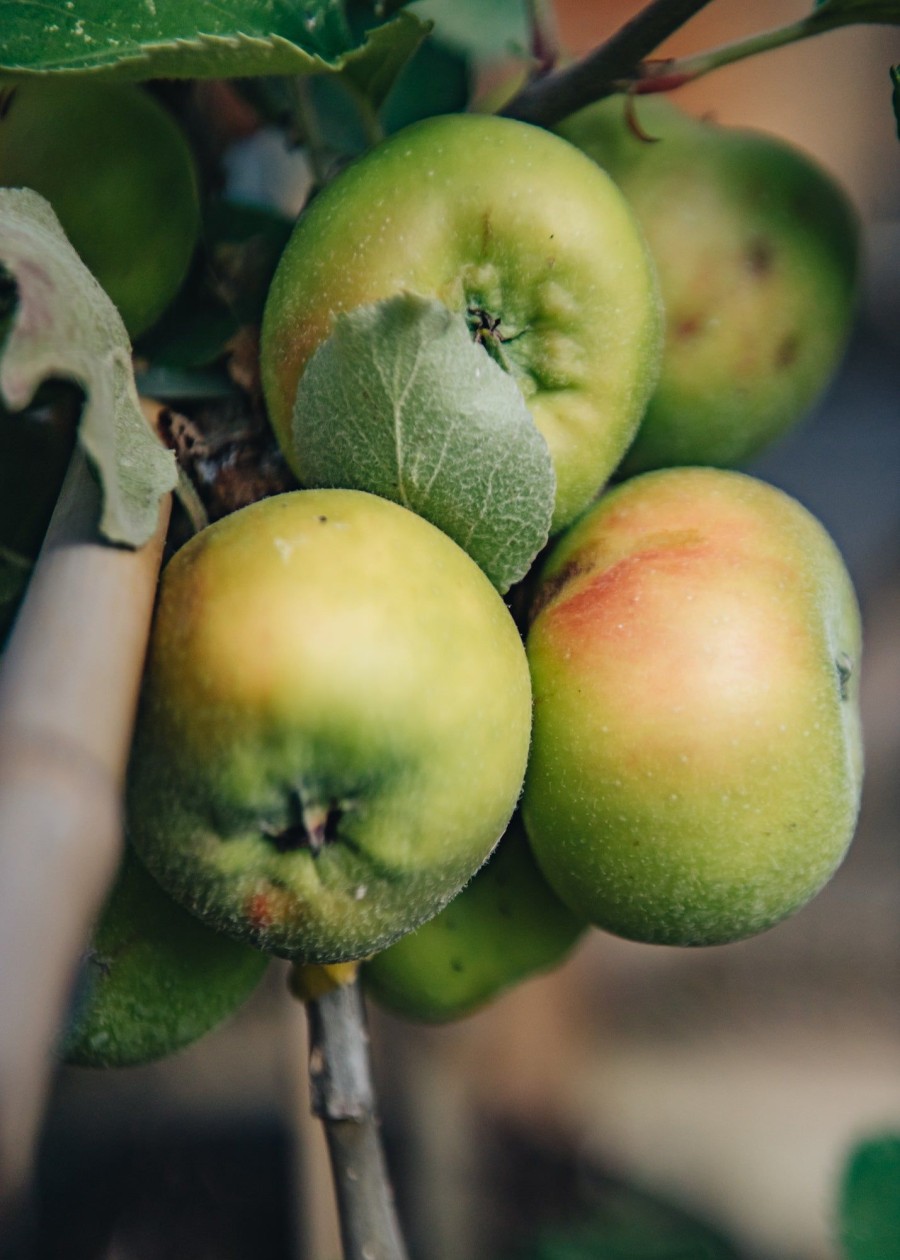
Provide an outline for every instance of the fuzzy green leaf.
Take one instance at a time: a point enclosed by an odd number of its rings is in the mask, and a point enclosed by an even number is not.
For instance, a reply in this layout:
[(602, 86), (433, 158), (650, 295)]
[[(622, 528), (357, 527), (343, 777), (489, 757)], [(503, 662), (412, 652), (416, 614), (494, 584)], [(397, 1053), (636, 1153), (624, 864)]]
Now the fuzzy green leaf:
[(176, 485), (175, 457), (161, 446), (142, 415), (133, 376), (129, 341), (119, 313), (68, 242), (48, 202), (30, 189), (1, 189), (0, 194), (0, 271), (15, 287), (17, 299), (0, 359), (0, 400), (14, 413), (29, 404), (42, 382), (52, 379), (72, 380), (83, 390), (85, 397), (78, 438), (98, 476), (104, 496), (100, 530), (109, 541), (139, 547), (156, 529), (160, 497)]
[(889, 1133), (860, 1143), (852, 1152), (846, 1166), (840, 1191), (839, 1222), (842, 1246), (846, 1260), (900, 1260), (900, 1133)]
[(548, 536), (555, 498), (555, 480), (549, 452), (513, 379), (471, 338), (465, 320), (434, 300), (404, 294), (338, 317), (331, 337), (317, 350), (301, 379), (294, 412), (294, 439), (302, 454), (306, 485), (365, 489), (405, 505), (442, 529), (474, 558), (502, 593), (523, 576)]
[(354, 36), (346, 17), (344, 0), (145, 0), (140, 4), (123, 4), (118, 0), (0, 0), (0, 28), (3, 32), (0, 69), (7, 72), (90, 71), (121, 80), (143, 80), (159, 77), (239, 77), (261, 75), (303, 75), (345, 70), (361, 90), (383, 93), (428, 28), (406, 12), (361, 38)]

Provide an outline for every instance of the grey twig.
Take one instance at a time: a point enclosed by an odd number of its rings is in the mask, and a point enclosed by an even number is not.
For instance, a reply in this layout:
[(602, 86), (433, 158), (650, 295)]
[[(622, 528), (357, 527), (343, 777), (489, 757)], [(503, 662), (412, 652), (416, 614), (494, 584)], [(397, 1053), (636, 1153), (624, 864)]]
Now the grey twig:
[(307, 1005), (310, 1048), (310, 1079), (312, 1111), (324, 1122), (339, 1212), (345, 1260), (407, 1260), (407, 1252), (397, 1219), (379, 1133), (363, 1000), (357, 982), (333, 989)]
[(575, 111), (620, 89), (622, 81), (631, 79), (642, 62), (670, 35), (703, 8), (711, 0), (653, 0), (609, 39), (581, 60), (559, 71), (533, 79), (501, 111), (506, 116), (544, 126), (551, 127)]

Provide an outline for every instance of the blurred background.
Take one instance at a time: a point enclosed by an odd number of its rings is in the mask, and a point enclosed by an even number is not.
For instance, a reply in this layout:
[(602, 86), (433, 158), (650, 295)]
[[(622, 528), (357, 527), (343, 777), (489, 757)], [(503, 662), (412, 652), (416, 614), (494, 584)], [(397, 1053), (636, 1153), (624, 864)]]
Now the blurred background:
[[(841, 374), (807, 423), (751, 467), (798, 498), (824, 521), (846, 556), (862, 601), (866, 636), (862, 699), (868, 770), (858, 837), (843, 868), (820, 896), (794, 919), (747, 943), (696, 951), (640, 946), (592, 932), (561, 970), (518, 987), (487, 1010), (450, 1027), (423, 1029), (372, 1011), (372, 1031), (387, 1148), (415, 1260), (718, 1260), (838, 1260), (833, 1217), (839, 1173), (853, 1141), (900, 1125), (900, 399), (900, 158), (887, 67), (900, 60), (897, 29), (873, 27), (839, 32), (719, 71), (676, 96), (692, 112), (770, 130), (801, 145), (844, 181), (866, 221), (866, 281), (857, 329)], [(304, 1015), (286, 996), (283, 966), (274, 965), (264, 986), (236, 1018), (187, 1051), (159, 1065), (105, 1074), (69, 1068), (60, 1075), (48, 1117), (28, 1260), (143, 1260), (186, 1255), (196, 1260), (336, 1260), (339, 1249), (321, 1138), (306, 1114)], [(806, 2), (718, 0), (680, 32), (668, 52), (705, 49), (804, 14)], [(637, 11), (634, 3), (557, 0), (560, 40), (575, 55), (588, 49)], [(485, 76), (485, 89), (509, 71), (497, 64)]]

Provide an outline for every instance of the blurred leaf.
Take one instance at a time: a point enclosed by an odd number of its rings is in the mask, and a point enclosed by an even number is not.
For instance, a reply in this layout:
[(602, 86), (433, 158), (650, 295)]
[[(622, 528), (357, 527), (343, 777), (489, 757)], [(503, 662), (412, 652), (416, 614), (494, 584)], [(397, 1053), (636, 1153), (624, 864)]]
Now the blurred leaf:
[(900, 1260), (900, 1134), (889, 1133), (862, 1142), (852, 1151), (846, 1165), (840, 1190), (839, 1211), (840, 1240), (847, 1260)]
[(138, 547), (150, 538), (157, 525), (160, 497), (174, 487), (176, 480), (175, 460), (151, 431), (141, 411), (133, 376), (129, 341), (119, 313), (68, 242), (48, 202), (29, 189), (1, 189), (0, 194), (0, 264), (18, 296), (0, 359), (0, 400), (13, 412), (28, 406), (42, 382), (56, 378), (75, 382), (86, 396), (77, 436), (100, 480), (103, 501), (100, 530), (110, 541)]
[(123, 4), (118, 0), (69, 0), (51, 7), (28, 0), (0, 0), (0, 29), (3, 33), (0, 69), (12, 72), (46, 71), (95, 72), (117, 79), (140, 80), (162, 77), (182, 78), (317, 74), (344, 70), (364, 92), (384, 93), (427, 29), (407, 12), (370, 31), (361, 42), (355, 40), (347, 20), (343, 0), (148, 0), (143, 4)]
[(239, 393), (238, 388), (223, 369), (211, 368), (186, 368), (161, 364), (151, 364), (136, 377), (141, 394), (167, 404), (218, 400), (235, 397)]
[(405, 126), (424, 118), (442, 114), (464, 112), (469, 102), (473, 77), (468, 59), (462, 53), (429, 37), (419, 48), (403, 69), (382, 108), (380, 117), (385, 133), (391, 134)]
[(464, 317), (452, 314), (437, 301), (406, 294), (337, 317), (333, 334), (316, 351), (302, 376), (294, 411), (294, 440), (303, 455), (304, 484), (364, 489), (400, 503), (437, 525), (474, 558), (501, 592), (524, 575), (548, 536), (555, 498), (555, 479), (547, 445), (537, 429), (514, 380), (471, 338)]
[(417, 0), (408, 11), (433, 22), (436, 36), (440, 41), (471, 57), (482, 59), (500, 58), (512, 55), (528, 55), (531, 37), (527, 0), (490, 0), (489, 4), (481, 0)]
[(221, 356), (229, 340), (243, 325), (258, 325), (274, 270), (294, 224), (281, 215), (259, 207), (221, 200), (213, 202), (204, 213), (203, 248), (197, 252), (191, 271), (169, 311), (136, 343), (135, 354), (153, 365), (187, 369), (207, 366)]

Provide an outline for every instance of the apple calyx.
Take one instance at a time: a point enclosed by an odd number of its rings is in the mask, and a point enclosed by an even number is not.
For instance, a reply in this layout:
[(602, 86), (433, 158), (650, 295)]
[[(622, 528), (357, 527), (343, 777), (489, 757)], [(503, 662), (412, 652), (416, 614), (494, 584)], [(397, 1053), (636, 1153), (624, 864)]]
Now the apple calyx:
[(341, 839), (338, 828), (350, 804), (333, 798), (323, 802), (314, 802), (306, 799), (301, 789), (295, 789), (290, 793), (289, 804), (291, 819), (286, 827), (277, 827), (264, 823), (261, 828), (263, 834), (281, 854), (307, 848), (313, 858), (317, 858), (327, 844), (334, 843)]

